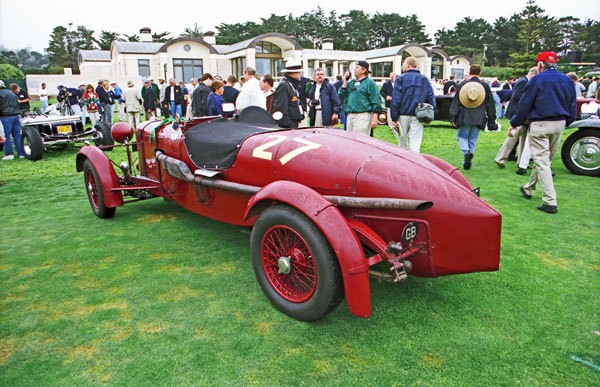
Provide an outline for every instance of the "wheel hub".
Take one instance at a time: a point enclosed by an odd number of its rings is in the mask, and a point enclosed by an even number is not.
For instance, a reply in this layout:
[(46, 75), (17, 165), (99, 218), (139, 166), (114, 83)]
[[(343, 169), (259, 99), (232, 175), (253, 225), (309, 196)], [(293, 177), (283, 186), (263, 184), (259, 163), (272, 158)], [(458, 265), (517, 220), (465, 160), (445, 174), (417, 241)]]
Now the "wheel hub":
[(582, 169), (593, 170), (600, 167), (600, 139), (593, 137), (584, 137), (576, 142), (571, 149), (571, 160)]
[(288, 274), (291, 270), (291, 259), (290, 255), (285, 257), (280, 257), (278, 261), (278, 265), (279, 269), (278, 274)]
[(87, 187), (89, 192), (93, 192), (93, 187), (91, 183), (90, 184), (89, 182)]

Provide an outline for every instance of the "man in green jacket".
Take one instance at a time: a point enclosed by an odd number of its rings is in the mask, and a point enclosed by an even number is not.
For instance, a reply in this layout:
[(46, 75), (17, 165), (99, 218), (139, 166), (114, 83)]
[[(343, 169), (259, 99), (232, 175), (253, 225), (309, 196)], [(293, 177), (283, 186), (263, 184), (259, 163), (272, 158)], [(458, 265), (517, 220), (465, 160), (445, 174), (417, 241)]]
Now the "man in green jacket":
[(369, 64), (365, 61), (359, 61), (354, 69), (355, 79), (350, 80), (350, 72), (346, 73), (342, 86), (338, 91), (338, 94), (343, 103), (344, 108), (347, 113), (347, 130), (357, 132), (369, 136), (372, 130), (378, 126), (377, 117), (381, 110), (381, 102), (378, 89), (374, 81), (368, 77), (369, 71)]

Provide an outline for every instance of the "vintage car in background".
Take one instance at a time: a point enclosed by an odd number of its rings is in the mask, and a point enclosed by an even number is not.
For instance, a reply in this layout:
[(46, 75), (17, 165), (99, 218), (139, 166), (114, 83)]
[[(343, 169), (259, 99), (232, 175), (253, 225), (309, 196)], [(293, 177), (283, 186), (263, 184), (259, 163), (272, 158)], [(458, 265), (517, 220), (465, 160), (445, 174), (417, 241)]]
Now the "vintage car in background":
[(564, 164), (572, 173), (587, 176), (600, 176), (600, 121), (599, 116), (600, 100), (591, 98), (578, 99), (578, 117), (582, 119), (573, 123), (565, 130), (574, 129), (578, 129), (567, 137), (561, 148), (561, 157)]
[[(255, 275), (267, 298), (280, 311), (298, 320), (313, 321), (335, 309), (345, 295), (350, 312), (361, 317), (371, 316), (370, 277), (395, 282), (403, 281), (409, 275), (426, 277), (499, 270), (501, 214), (478, 197), (478, 192), (458, 169), (434, 156), (411, 152), (373, 138), (328, 128), (281, 129), (263, 109), (248, 107), (236, 118), (200, 117), (182, 123), (155, 120), (144, 123), (136, 130), (136, 140), (132, 141), (134, 131), (125, 123), (114, 124), (111, 135), (122, 145), (81, 147), (75, 165), (82, 174), (93, 214), (101, 218), (113, 217), (117, 207), (131, 201), (162, 197), (200, 215), (231, 224), (251, 227), (250, 247)], [(126, 147), (128, 160), (117, 166), (102, 151), (114, 146)], [(132, 165), (136, 151), (140, 164)]]
[(66, 113), (57, 105), (53, 105), (43, 113), (38, 109), (31, 113), (28, 112), (23, 115), (21, 123), (22, 129), (22, 142), (24, 154), (27, 159), (34, 161), (41, 159), (45, 150), (56, 149), (72, 144), (78, 143), (82, 144), (86, 141), (92, 141), (98, 145), (112, 145), (114, 142), (110, 134), (110, 126), (103, 122), (99, 122), (92, 128), (85, 130), (79, 115)]

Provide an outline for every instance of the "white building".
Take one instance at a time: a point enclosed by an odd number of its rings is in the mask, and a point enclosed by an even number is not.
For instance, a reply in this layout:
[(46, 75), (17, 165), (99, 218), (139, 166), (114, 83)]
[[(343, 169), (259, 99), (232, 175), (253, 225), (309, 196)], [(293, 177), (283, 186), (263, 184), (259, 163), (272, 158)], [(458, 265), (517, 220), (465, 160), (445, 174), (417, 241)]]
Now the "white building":
[(449, 57), (443, 50), (414, 43), (366, 51), (352, 51), (334, 50), (332, 39), (323, 39), (322, 49), (303, 49), (294, 38), (278, 33), (267, 33), (230, 45), (216, 45), (214, 32), (205, 33), (204, 39), (184, 37), (173, 39), (165, 43), (153, 43), (150, 28), (141, 28), (140, 33), (140, 42), (113, 42), (109, 51), (91, 50), (81, 50), (78, 57), (80, 75), (70, 75), (70, 69), (65, 69), (65, 75), (27, 75), (28, 93), (35, 95), (41, 82), (47, 82), (49, 90), (55, 90), (55, 86), (62, 84), (75, 87), (80, 84), (96, 84), (100, 78), (118, 82), (123, 87), (129, 79), (141, 86), (143, 78), (151, 76), (156, 80), (174, 78), (189, 84), (191, 77), (199, 78), (205, 72), (225, 78), (232, 74), (239, 79), (245, 66), (254, 67), (260, 75), (271, 74), (276, 80), (280, 78), (284, 60), (297, 59), (303, 62), (306, 76), (310, 77), (315, 68), (323, 67), (330, 80), (352, 68), (357, 60), (365, 60), (370, 63), (372, 76), (376, 81), (384, 81), (392, 71), (400, 74), (403, 59), (411, 55), (417, 59), (421, 73), (428, 77), (443, 79), (453, 75), (460, 79), (469, 72), (470, 60), (464, 56)]

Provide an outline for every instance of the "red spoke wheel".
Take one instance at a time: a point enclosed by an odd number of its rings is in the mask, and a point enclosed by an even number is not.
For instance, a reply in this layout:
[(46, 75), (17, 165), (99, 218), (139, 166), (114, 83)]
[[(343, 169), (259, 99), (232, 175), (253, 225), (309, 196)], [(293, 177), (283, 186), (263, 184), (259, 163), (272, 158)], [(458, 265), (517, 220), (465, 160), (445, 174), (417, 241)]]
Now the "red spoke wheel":
[(328, 241), (312, 221), (298, 211), (286, 205), (275, 205), (261, 213), (252, 230), (251, 243), (253, 266), (258, 281), (268, 299), (277, 309), (293, 318), (304, 321), (314, 321), (335, 309), (343, 297), (343, 284), (338, 261)]
[(115, 215), (115, 207), (110, 208), (106, 207), (104, 200), (102, 185), (97, 172), (92, 163), (87, 159), (84, 164), (84, 181), (87, 195), (92, 209), (95, 215), (101, 218), (109, 218)]

